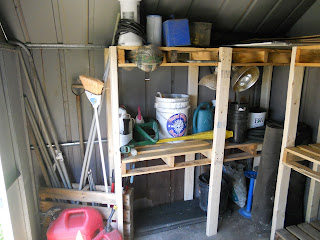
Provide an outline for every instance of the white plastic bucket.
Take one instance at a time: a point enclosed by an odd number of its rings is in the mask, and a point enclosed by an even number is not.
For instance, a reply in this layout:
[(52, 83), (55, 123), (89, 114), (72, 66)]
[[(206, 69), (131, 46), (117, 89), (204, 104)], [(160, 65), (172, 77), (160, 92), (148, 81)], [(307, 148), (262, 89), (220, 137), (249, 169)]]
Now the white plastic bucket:
[(120, 134), (120, 147), (127, 145), (133, 138), (133, 136), (132, 131), (131, 133), (126, 135)]
[(266, 114), (266, 112), (249, 112), (248, 117), (248, 128), (255, 128), (259, 127), (264, 126)]
[[(142, 0), (119, 0), (120, 4), (121, 14), (121, 19), (129, 19), (134, 21), (138, 23), (140, 23), (140, 18), (139, 11), (140, 1)], [(131, 32), (127, 32), (129, 33), (121, 34), (118, 40), (118, 45), (123, 46), (142, 46), (143, 44), (142, 40), (141, 39), (138, 35)]]
[(183, 136), (187, 134), (188, 122), (189, 111), (190, 107), (189, 102), (189, 96), (184, 94), (158, 94), (159, 95), (155, 98), (156, 118), (159, 124), (159, 135), (160, 139), (179, 137)]
[(139, 14), (138, 8), (141, 0), (119, 0), (120, 4), (121, 14), (121, 19), (129, 19), (134, 21), (138, 23), (140, 23), (140, 19), (138, 18)]

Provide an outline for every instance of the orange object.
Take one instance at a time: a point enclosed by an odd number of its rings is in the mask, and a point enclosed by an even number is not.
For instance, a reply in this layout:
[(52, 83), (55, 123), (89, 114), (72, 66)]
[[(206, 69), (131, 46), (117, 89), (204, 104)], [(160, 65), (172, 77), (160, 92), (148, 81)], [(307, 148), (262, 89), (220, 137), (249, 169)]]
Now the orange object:
[(103, 86), (104, 88), (104, 83), (98, 79), (83, 75), (80, 75), (79, 77), (85, 90), (97, 95), (101, 95), (102, 94)]

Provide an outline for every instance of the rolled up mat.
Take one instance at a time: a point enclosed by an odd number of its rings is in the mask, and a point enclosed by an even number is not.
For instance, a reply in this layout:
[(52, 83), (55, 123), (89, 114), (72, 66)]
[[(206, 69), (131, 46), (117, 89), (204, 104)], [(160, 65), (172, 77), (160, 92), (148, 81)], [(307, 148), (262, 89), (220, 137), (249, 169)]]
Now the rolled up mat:
[(256, 180), (255, 191), (254, 191), (252, 207), (252, 220), (257, 223), (264, 224), (269, 224), (272, 218), (274, 198), (277, 177), (277, 173), (279, 162), (281, 148), (283, 129), (278, 125), (268, 124), (266, 128), (261, 157), (260, 163)]

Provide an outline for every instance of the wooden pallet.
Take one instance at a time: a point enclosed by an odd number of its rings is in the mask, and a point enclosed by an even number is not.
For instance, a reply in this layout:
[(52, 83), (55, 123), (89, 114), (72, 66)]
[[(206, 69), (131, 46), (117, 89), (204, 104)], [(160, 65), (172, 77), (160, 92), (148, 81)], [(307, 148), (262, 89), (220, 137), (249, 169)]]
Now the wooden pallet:
[(308, 167), (299, 163), (299, 161), (302, 161), (307, 160), (314, 163), (319, 164), (320, 164), (320, 144), (309, 144), (311, 145), (306, 145), (294, 147), (291, 147), (285, 148), (284, 155), (284, 160), (283, 158), (284, 164), (285, 164), (296, 171), (302, 174), (315, 180), (320, 182), (320, 173), (315, 171)]
[[(160, 47), (160, 49), (163, 53), (163, 63), (159, 66), (217, 66), (219, 57), (219, 48), (205, 48), (183, 47)], [(265, 49), (254, 48), (250, 49), (246, 48), (234, 48), (232, 54), (232, 66), (256, 66), (279, 65), (289, 65), (291, 57), (291, 50)], [(136, 67), (135, 63), (130, 63), (129, 54), (130, 50), (135, 50), (139, 47), (118, 46), (118, 67)], [(181, 62), (177, 60), (180, 58), (191, 62)]]
[[(39, 190), (39, 196), (40, 200), (39, 202), (39, 206), (41, 213), (47, 212), (50, 208), (55, 207), (60, 207), (62, 210), (70, 208), (76, 208), (84, 206), (88, 206), (92, 207), (96, 209), (100, 212), (105, 222), (108, 218), (112, 209), (109, 207), (107, 207), (107, 204), (111, 205), (115, 204), (115, 193), (105, 193), (104, 191), (105, 187), (100, 185), (96, 185), (97, 191), (79, 190), (73, 189), (53, 188), (41, 187)], [(134, 238), (133, 222), (133, 188), (129, 188), (125, 194), (123, 194), (123, 199), (124, 231), (124, 238), (130, 240)], [(51, 220), (50, 218), (45, 218), (42, 223), (42, 235), (44, 237)], [(117, 214), (114, 214), (112, 221), (117, 221)], [(69, 201), (80, 201), (79, 204), (73, 204)], [(91, 203), (99, 203), (99, 206), (91, 206)], [(66, 200), (66, 202), (57, 202), (58, 198), (60, 200)], [(111, 225), (115, 228), (117, 228), (115, 222)], [(72, 184), (75, 189), (78, 184)], [(85, 185), (84, 189), (88, 189), (89, 187)]]
[[(191, 167), (211, 164), (212, 143), (201, 140), (193, 140), (191, 141), (186, 141), (178, 143), (166, 143), (146, 146), (137, 148), (138, 153), (137, 156), (130, 156), (122, 160), (122, 177), (132, 176), (173, 170)], [(239, 149), (244, 152), (228, 155), (226, 155), (224, 160), (225, 162), (230, 161), (253, 158), (261, 155), (257, 153), (257, 147), (260, 143), (253, 142), (241, 144), (233, 144), (227, 142), (225, 148), (226, 149)], [(164, 161), (164, 165), (159, 165), (147, 167), (143, 167), (132, 169), (127, 169), (128, 164), (137, 162), (154, 160), (155, 159), (161, 159)], [(175, 156), (183, 156), (198, 153), (203, 154), (206, 158), (191, 161), (175, 163)]]
[(313, 221), (315, 222), (307, 223), (303, 223), (296, 225), (290, 226), (285, 229), (281, 229), (276, 231), (276, 234), (275, 239), (278, 240), (294, 240), (298, 239), (305, 240), (320, 240), (320, 221)]

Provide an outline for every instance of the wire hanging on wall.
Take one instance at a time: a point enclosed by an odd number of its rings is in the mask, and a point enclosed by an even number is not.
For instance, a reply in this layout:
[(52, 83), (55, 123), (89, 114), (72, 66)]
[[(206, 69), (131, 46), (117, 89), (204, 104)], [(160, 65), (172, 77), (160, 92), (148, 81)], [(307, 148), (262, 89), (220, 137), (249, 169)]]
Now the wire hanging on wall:
[(125, 34), (130, 32), (135, 34), (139, 36), (143, 42), (144, 46), (147, 43), (145, 29), (146, 28), (142, 25), (129, 19), (120, 19), (119, 21), (117, 30), (115, 36), (115, 44), (118, 45), (118, 42), (120, 35)]

